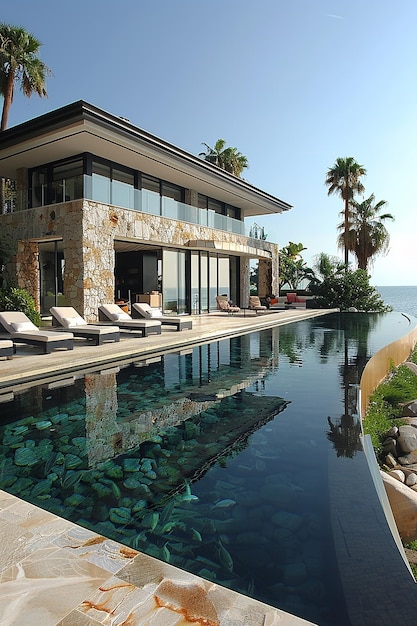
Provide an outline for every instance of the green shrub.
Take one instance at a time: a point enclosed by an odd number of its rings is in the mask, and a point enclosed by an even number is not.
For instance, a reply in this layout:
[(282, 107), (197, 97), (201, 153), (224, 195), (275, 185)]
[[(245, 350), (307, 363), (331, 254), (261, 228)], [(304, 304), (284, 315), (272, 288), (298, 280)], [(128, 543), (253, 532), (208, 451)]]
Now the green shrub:
[(370, 276), (364, 270), (358, 269), (354, 271), (349, 269), (345, 269), (337, 268), (334, 273), (325, 277), (322, 282), (311, 283), (310, 288), (311, 292), (314, 296), (319, 307), (326, 308), (340, 308), (340, 310), (345, 311), (352, 307), (364, 312), (383, 312), (392, 310), (390, 306), (385, 305), (375, 287), (371, 286), (369, 283)]
[(30, 294), (25, 290), (12, 287), (6, 288), (0, 289), (0, 311), (20, 311), (26, 314), (29, 319), (37, 326), (39, 327), (41, 323), (41, 317), (39, 313), (36, 309), (34, 300)]
[[(402, 404), (413, 400), (417, 398), (417, 377), (409, 368), (401, 364), (398, 368), (394, 368), (384, 382), (382, 382), (371, 396), (367, 413), (363, 422), (363, 428), (365, 433), (371, 436), (373, 446), (377, 457), (379, 458), (382, 451), (382, 441), (385, 435), (392, 425), (392, 420), (401, 417), (402, 413)], [(410, 356), (410, 360), (415, 359), (416, 351)]]

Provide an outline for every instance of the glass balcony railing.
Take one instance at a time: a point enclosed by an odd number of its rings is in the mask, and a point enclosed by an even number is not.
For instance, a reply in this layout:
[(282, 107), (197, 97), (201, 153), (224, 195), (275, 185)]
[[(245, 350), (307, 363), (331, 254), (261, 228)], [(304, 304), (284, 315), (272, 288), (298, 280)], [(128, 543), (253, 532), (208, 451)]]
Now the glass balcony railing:
[[(245, 222), (219, 214), (211, 210), (202, 209), (177, 201), (173, 199), (148, 190), (133, 190), (133, 194), (125, 194), (125, 198), (129, 198), (129, 202), (117, 202), (112, 191), (112, 183), (109, 187), (110, 204), (136, 210), (150, 214), (163, 216), (168, 218), (234, 233), (236, 234), (245, 235)], [(103, 201), (103, 196), (101, 186), (95, 189), (94, 181), (88, 176), (84, 176), (84, 196), (88, 199), (99, 201)], [(117, 199), (121, 200), (123, 196), (120, 191), (120, 183), (118, 183), (118, 190)]]
[(246, 235), (244, 222), (230, 217), (219, 214), (212, 210), (198, 208), (148, 190), (138, 190), (127, 184), (120, 181), (112, 181), (105, 177), (93, 173), (93, 176), (85, 175), (55, 181), (52, 186), (43, 185), (32, 190), (32, 207), (43, 206), (82, 198), (133, 210), (212, 228), (241, 235)]

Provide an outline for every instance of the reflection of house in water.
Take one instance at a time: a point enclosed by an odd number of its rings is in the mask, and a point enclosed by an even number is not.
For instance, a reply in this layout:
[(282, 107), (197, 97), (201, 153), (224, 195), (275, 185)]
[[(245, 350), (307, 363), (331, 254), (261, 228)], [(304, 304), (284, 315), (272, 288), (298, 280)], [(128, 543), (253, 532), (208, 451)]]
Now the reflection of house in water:
[[(200, 346), (184, 353), (171, 353), (144, 367), (139, 367), (143, 362), (132, 365), (116, 374), (114, 370), (85, 375), (86, 410), (86, 430), (88, 457), (90, 467), (104, 460), (127, 451), (150, 439), (168, 427), (176, 425), (212, 407), (220, 404), (223, 398), (237, 394), (252, 385), (257, 385), (271, 368), (277, 365), (278, 353), (278, 329), (271, 330)], [(266, 404), (266, 412), (270, 411), (274, 399), (259, 399), (258, 404)]]

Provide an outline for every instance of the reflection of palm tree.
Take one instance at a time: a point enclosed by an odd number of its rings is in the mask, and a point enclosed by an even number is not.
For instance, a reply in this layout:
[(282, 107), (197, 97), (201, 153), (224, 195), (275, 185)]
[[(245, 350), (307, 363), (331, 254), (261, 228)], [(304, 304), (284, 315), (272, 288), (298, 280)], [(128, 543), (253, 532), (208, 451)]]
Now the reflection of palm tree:
[(330, 430), (327, 434), (328, 439), (333, 442), (338, 457), (352, 458), (361, 447), (360, 439), (361, 427), (360, 419), (357, 414), (357, 391), (363, 370), (370, 357), (368, 353), (368, 341), (369, 333), (377, 320), (377, 315), (354, 313), (356, 314), (340, 314), (341, 327), (344, 331), (344, 356), (340, 371), (343, 386), (344, 402), (344, 412), (336, 425), (328, 416), (328, 422)]
[(360, 436), (361, 432), (361, 425), (359, 419), (354, 417), (351, 415), (343, 415), (340, 419), (338, 426), (332, 422), (330, 417), (327, 418), (330, 430), (327, 434), (328, 439), (333, 442), (335, 448), (337, 453), (337, 457), (342, 457), (353, 458), (353, 457), (357, 451), (361, 450)]

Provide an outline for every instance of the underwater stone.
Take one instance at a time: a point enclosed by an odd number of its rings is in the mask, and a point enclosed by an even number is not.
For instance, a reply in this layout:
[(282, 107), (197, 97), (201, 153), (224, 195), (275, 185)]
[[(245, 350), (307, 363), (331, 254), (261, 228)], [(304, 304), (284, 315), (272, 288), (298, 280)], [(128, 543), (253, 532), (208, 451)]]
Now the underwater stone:
[(82, 494), (76, 494), (78, 493), (74, 494), (73, 494), (64, 500), (65, 507), (66, 506), (75, 507), (75, 508), (79, 506), (82, 502), (83, 504), (85, 499)]
[(66, 414), (61, 413), (51, 417), (51, 421), (55, 424), (57, 424), (68, 418), (68, 414), (64, 413)]
[(135, 458), (125, 458), (127, 459), (123, 459), (123, 468), (125, 472), (135, 472), (139, 470), (140, 464), (139, 466), (140, 462), (139, 459)]
[(28, 448), (17, 448), (15, 454), (14, 459), (14, 463), (19, 466), (32, 466), (34, 465), (39, 461), (35, 453), (32, 449)]
[(295, 585), (299, 585), (304, 582), (307, 578), (307, 571), (306, 567), (304, 563), (300, 562), (301, 563), (292, 563), (287, 565), (284, 570), (283, 579), (284, 583), (291, 586)]
[(45, 421), (40, 421), (35, 424), (37, 425), (35, 425), (38, 430), (43, 430), (48, 428), (52, 426), (52, 422), (48, 420), (43, 420)]
[(127, 524), (131, 519), (131, 509), (123, 507), (119, 507), (117, 508), (111, 508), (109, 514), (110, 521), (116, 524)]
[(129, 477), (123, 481), (123, 484), (126, 489), (132, 490), (137, 488), (141, 486), (141, 484), (138, 480), (133, 477)]
[(36, 497), (49, 493), (50, 490), (52, 485), (52, 480), (48, 479), (47, 480), (43, 480), (36, 484), (33, 488), (31, 492), (31, 496)]
[(290, 512), (280, 511), (272, 516), (272, 520), (274, 524), (281, 527), (291, 531), (296, 532), (301, 526), (303, 522), (303, 518), (299, 515)]
[(65, 465), (67, 469), (73, 469), (77, 467), (82, 464), (82, 460), (77, 456), (73, 454), (67, 454), (65, 457)]

